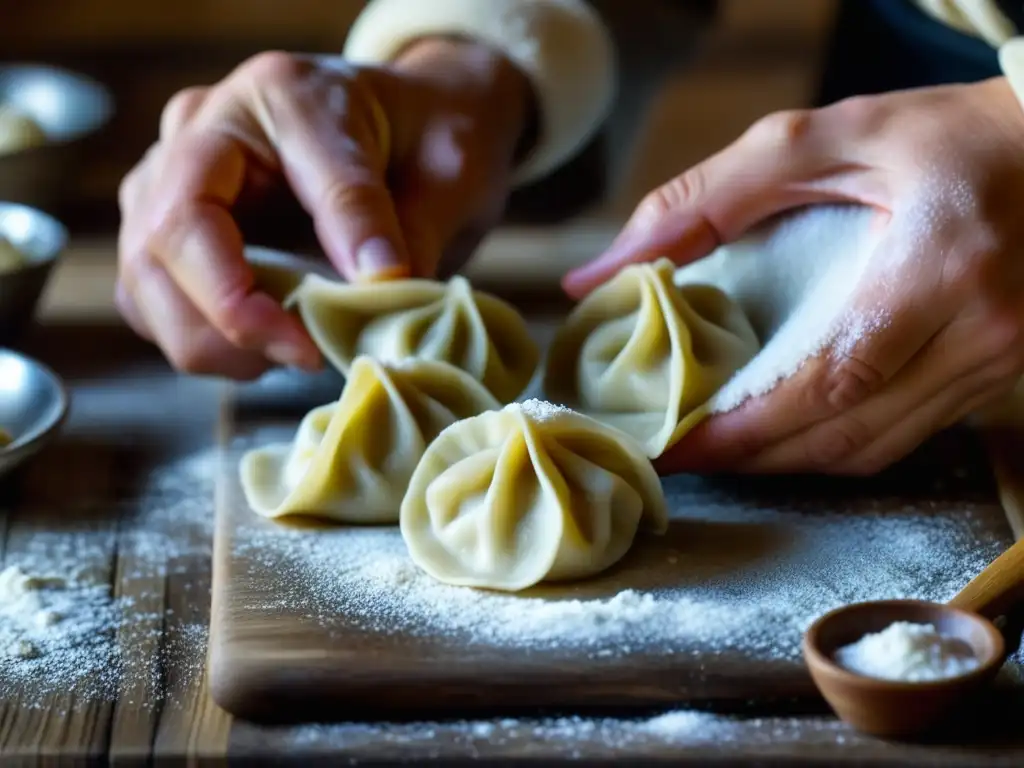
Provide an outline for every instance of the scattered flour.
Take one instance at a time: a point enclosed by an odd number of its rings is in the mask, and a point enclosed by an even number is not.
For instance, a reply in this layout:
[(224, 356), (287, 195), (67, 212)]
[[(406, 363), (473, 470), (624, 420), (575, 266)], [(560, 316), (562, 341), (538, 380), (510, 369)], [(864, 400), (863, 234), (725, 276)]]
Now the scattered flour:
[(835, 654), (835, 661), (846, 669), (861, 675), (889, 680), (913, 682), (935, 681), (963, 675), (977, 668), (979, 663), (970, 646), (961, 639), (943, 635), (932, 624), (918, 624), (907, 622), (895, 622), (880, 632), (866, 635), (856, 642), (838, 649)]
[[(1002, 542), (988, 532), (967, 503), (936, 502), (927, 516), (915, 508), (879, 513), (864, 500), (844, 514), (826, 514), (810, 509), (763, 509), (738, 501), (735, 494), (688, 477), (665, 480), (669, 509), (682, 510), (668, 536), (643, 538), (617, 569), (595, 580), (562, 586), (543, 586), (515, 595), (445, 585), (420, 572), (410, 560), (398, 529), (390, 528), (292, 528), (254, 517), (238, 530), (233, 546), (247, 565), (238, 572), (243, 583), (250, 581), (245, 609), (269, 616), (285, 613), (338, 632), (354, 630), (374, 635), (383, 643), (415, 643), (414, 638), (429, 638), (433, 647), (498, 646), (526, 653), (539, 650), (604, 659), (632, 654), (687, 655), (707, 659), (720, 655), (740, 655), (770, 664), (798, 662), (800, 637), (810, 622), (834, 607), (859, 600), (910, 597), (943, 601), (951, 597), (999, 552)], [(279, 574), (271, 591), (260, 575), (268, 571)]]
[(569, 717), (472, 721), (360, 724), (354, 723), (310, 725), (286, 729), (267, 729), (275, 744), (286, 743), (299, 753), (334, 752), (342, 748), (350, 755), (357, 755), (362, 748), (376, 749), (382, 743), (410, 749), (410, 755), (422, 756), (424, 750), (432, 750), (440, 757), (442, 744), (445, 753), (488, 754), (497, 756), (506, 753), (521, 756), (524, 749), (544, 748), (543, 756), (549, 756), (555, 751), (575, 759), (627, 749), (641, 750), (650, 746), (667, 746), (713, 748), (769, 746), (796, 742), (807, 743), (809, 736), (818, 746), (841, 745), (862, 739), (839, 721), (816, 721), (809, 730), (806, 720), (795, 718), (737, 718), (690, 710), (676, 710), (645, 719)]
[[(66, 520), (64, 531), (41, 525), (15, 541), (8, 539), (0, 581), (0, 697), (17, 699), (21, 707), (53, 708), (54, 696), (73, 696), (72, 706), (85, 705), (90, 701), (111, 700), (132, 687), (142, 685), (148, 694), (139, 706), (158, 705), (165, 667), (172, 658), (178, 674), (201, 674), (205, 648), (206, 624), (193, 625), (164, 603), (168, 579), (183, 579), (211, 556), (213, 491), (219, 452), (209, 449), (160, 467), (146, 479), (144, 487), (131, 492), (141, 500), (121, 509), (116, 500), (109, 502), (111, 522)], [(209, 601), (207, 584), (194, 595), (197, 601)], [(116, 592), (110, 592), (110, 568), (116, 567)], [(165, 645), (158, 650), (155, 642), (164, 635)]]
[(529, 398), (520, 403), (514, 403), (507, 407), (512, 407), (521, 409), (522, 413), (534, 422), (543, 422), (568, 413), (572, 413), (571, 409), (559, 404), (552, 403), (543, 399), (535, 398)]

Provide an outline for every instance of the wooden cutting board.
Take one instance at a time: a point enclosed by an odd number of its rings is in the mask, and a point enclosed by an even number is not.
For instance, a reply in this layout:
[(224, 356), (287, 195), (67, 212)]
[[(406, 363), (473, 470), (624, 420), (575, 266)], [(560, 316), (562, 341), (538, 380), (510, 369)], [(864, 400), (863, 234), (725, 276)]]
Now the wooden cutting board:
[(797, 649), (805, 624), (835, 604), (882, 597), (949, 598), (1013, 540), (983, 448), (974, 436), (962, 431), (941, 436), (899, 466), (877, 478), (848, 481), (809, 478), (741, 479), (670, 478), (664, 482), (674, 517), (668, 536), (639, 538), (626, 560), (606, 576), (586, 583), (512, 596), (439, 586), (409, 564), (396, 528), (290, 527), (259, 518), (247, 509), (237, 478), (237, 459), (248, 446), (290, 438), (304, 410), (337, 396), (341, 380), (329, 374), (309, 382), (283, 376), (275, 383), (240, 389), (222, 424), (229, 460), (218, 488), (210, 658), (213, 696), (222, 707), (245, 719), (286, 722), (547, 710), (629, 709), (701, 703), (728, 710), (785, 698), (820, 706)]

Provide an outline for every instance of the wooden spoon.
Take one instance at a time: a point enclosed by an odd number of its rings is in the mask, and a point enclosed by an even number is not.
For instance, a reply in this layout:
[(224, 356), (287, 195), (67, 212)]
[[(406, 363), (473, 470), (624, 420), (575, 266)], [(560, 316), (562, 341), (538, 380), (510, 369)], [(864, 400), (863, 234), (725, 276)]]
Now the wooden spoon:
[[(1006, 652), (1003, 636), (993, 621), (1024, 601), (1024, 540), (1020, 540), (987, 567), (947, 604), (908, 600), (874, 601), (845, 606), (822, 616), (808, 629), (803, 642), (804, 658), (816, 686), (838, 716), (860, 731), (883, 737), (909, 737), (923, 735), (944, 722), (995, 676), (1005, 660)], [(980, 664), (971, 672), (944, 680), (921, 682), (903, 682), (868, 677), (845, 669), (834, 660), (836, 649), (857, 641), (868, 634), (882, 631), (895, 621), (934, 625), (941, 634), (962, 640), (970, 647)]]

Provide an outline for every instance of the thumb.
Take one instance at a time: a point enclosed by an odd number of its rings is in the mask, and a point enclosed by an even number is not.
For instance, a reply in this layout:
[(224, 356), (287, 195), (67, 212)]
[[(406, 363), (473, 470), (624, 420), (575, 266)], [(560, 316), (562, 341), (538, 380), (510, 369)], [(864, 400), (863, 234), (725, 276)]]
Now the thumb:
[(778, 112), (759, 121), (734, 143), (648, 194), (634, 212), (623, 231), (600, 257), (568, 273), (562, 282), (567, 294), (579, 299), (629, 264), (668, 257), (681, 266), (707, 255), (719, 245), (733, 240), (771, 215), (802, 205), (853, 198), (840, 189), (839, 174), (848, 166), (833, 155), (834, 134), (822, 129), (821, 111)]

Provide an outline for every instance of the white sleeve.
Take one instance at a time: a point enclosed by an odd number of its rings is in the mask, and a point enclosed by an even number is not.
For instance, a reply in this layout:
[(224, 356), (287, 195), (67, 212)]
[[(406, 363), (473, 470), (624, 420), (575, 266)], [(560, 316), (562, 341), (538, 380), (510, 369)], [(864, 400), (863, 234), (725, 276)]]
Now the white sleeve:
[(597, 13), (581, 0), (371, 0), (352, 26), (344, 50), (344, 56), (356, 64), (380, 64), (393, 59), (407, 43), (422, 36), (452, 34), (478, 39), (500, 51), (529, 78), (537, 98), (540, 128), (537, 145), (516, 170), (513, 182), (519, 186), (544, 176), (574, 156), (596, 132), (611, 109), (616, 87), (616, 55), (611, 37)]
[(1024, 37), (1014, 37), (1000, 46), (998, 53), (999, 64), (1001, 69), (1018, 100), (1024, 108)]

